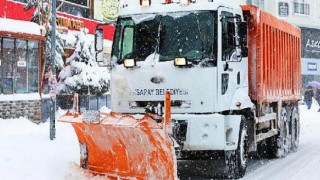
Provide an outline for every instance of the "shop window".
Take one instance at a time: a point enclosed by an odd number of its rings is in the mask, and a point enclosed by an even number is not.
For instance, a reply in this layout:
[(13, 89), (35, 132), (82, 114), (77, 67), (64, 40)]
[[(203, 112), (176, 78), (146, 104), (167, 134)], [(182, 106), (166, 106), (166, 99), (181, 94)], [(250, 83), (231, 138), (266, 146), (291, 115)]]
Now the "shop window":
[(18, 94), (31, 93), (38, 92), (39, 78), (39, 46), (37, 41), (29, 41), (20, 39), (6, 38), (0, 38), (0, 94)]
[(88, 0), (70, 0), (62, 1), (58, 0), (57, 3), (57, 9), (58, 11), (70, 14), (77, 16), (78, 16), (86, 18), (90, 18), (90, 9)]
[[(57, 7), (57, 11), (63, 12), (69, 14), (86, 18), (90, 18), (90, 5), (89, 0), (58, 0), (56, 1)], [(27, 0), (13, 0), (19, 2), (26, 3), (29, 1)]]
[(14, 63), (14, 39), (4, 38), (3, 39), (3, 46), (2, 44), (3, 49), (2, 60), (2, 65), (3, 79), (3, 93), (6, 94), (13, 94), (13, 83), (14, 77), (13, 79)]
[(32, 93), (33, 92), (37, 92), (38, 90), (38, 84), (39, 84), (38, 80), (39, 68), (38, 70), (39, 64), (39, 51), (38, 42), (36, 41), (29, 41), (28, 44), (28, 92)]
[(27, 42), (24, 40), (16, 40), (16, 54), (15, 58), (16, 72), (14, 72), (15, 76), (16, 89), (16, 93), (20, 94), (25, 93), (27, 93), (27, 51)]

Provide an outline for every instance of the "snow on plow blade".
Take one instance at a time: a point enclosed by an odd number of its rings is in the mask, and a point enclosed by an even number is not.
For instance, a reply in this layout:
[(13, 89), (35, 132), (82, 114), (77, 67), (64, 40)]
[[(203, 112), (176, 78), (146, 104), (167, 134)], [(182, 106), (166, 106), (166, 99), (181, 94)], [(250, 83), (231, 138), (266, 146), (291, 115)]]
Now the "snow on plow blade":
[[(87, 169), (91, 172), (104, 175), (110, 178), (131, 179), (176, 179), (176, 164), (175, 154), (172, 141), (169, 136), (168, 132), (170, 124), (170, 107), (166, 106), (166, 118), (159, 117), (163, 123), (158, 123), (153, 119), (156, 115), (146, 114), (139, 121), (131, 116), (112, 112), (108, 114), (101, 112), (97, 122), (87, 121), (82, 114), (73, 114), (68, 111), (59, 121), (72, 123), (78, 138), (80, 145), (80, 164), (82, 168)], [(167, 95), (169, 100), (169, 95)]]

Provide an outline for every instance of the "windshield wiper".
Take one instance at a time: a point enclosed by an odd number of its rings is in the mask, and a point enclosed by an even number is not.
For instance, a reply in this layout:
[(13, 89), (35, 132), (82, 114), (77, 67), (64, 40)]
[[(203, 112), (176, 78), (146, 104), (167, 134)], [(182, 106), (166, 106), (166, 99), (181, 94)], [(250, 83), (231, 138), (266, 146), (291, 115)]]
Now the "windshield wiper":
[(199, 35), (201, 37), (199, 37), (201, 41), (201, 60), (203, 60), (204, 56), (203, 58), (204, 50), (204, 40), (202, 34), (201, 36), (201, 32), (199, 18), (200, 17), (196, 16), (197, 18), (197, 24)]
[(155, 51), (158, 55), (159, 54), (160, 44), (161, 33), (162, 25), (162, 20), (161, 22), (162, 18), (163, 17), (160, 17), (158, 30), (157, 39), (157, 43), (155, 49), (156, 47)]

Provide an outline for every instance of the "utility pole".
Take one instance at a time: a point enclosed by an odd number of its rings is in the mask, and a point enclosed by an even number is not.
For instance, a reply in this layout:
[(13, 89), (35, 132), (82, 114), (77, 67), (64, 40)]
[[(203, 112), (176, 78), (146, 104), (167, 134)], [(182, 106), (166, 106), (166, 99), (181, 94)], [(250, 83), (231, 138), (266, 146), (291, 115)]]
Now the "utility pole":
[(51, 105), (50, 112), (50, 140), (51, 140), (55, 139), (56, 135), (55, 121), (56, 101), (56, 94), (55, 90), (56, 82), (56, 74), (55, 61), (56, 33), (56, 0), (52, 0), (52, 20), (51, 39), (51, 57), (50, 61), (51, 71), (50, 86)]

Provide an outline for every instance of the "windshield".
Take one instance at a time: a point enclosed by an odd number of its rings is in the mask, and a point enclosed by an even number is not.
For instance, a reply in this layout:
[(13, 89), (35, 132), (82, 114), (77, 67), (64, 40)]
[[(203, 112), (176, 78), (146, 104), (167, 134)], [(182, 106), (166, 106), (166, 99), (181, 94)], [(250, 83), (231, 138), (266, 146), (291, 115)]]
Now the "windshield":
[(201, 60), (205, 59), (212, 60), (216, 60), (216, 21), (214, 12), (204, 11), (198, 11), (194, 12), (177, 12), (161, 14), (153, 14), (133, 15), (129, 17), (119, 17), (113, 44), (113, 60), (117, 61), (120, 65), (125, 58), (134, 58), (138, 61), (144, 61), (146, 57), (151, 54), (156, 53), (160, 55), (160, 61), (168, 61), (172, 60), (176, 57), (185, 57), (189, 60)]

